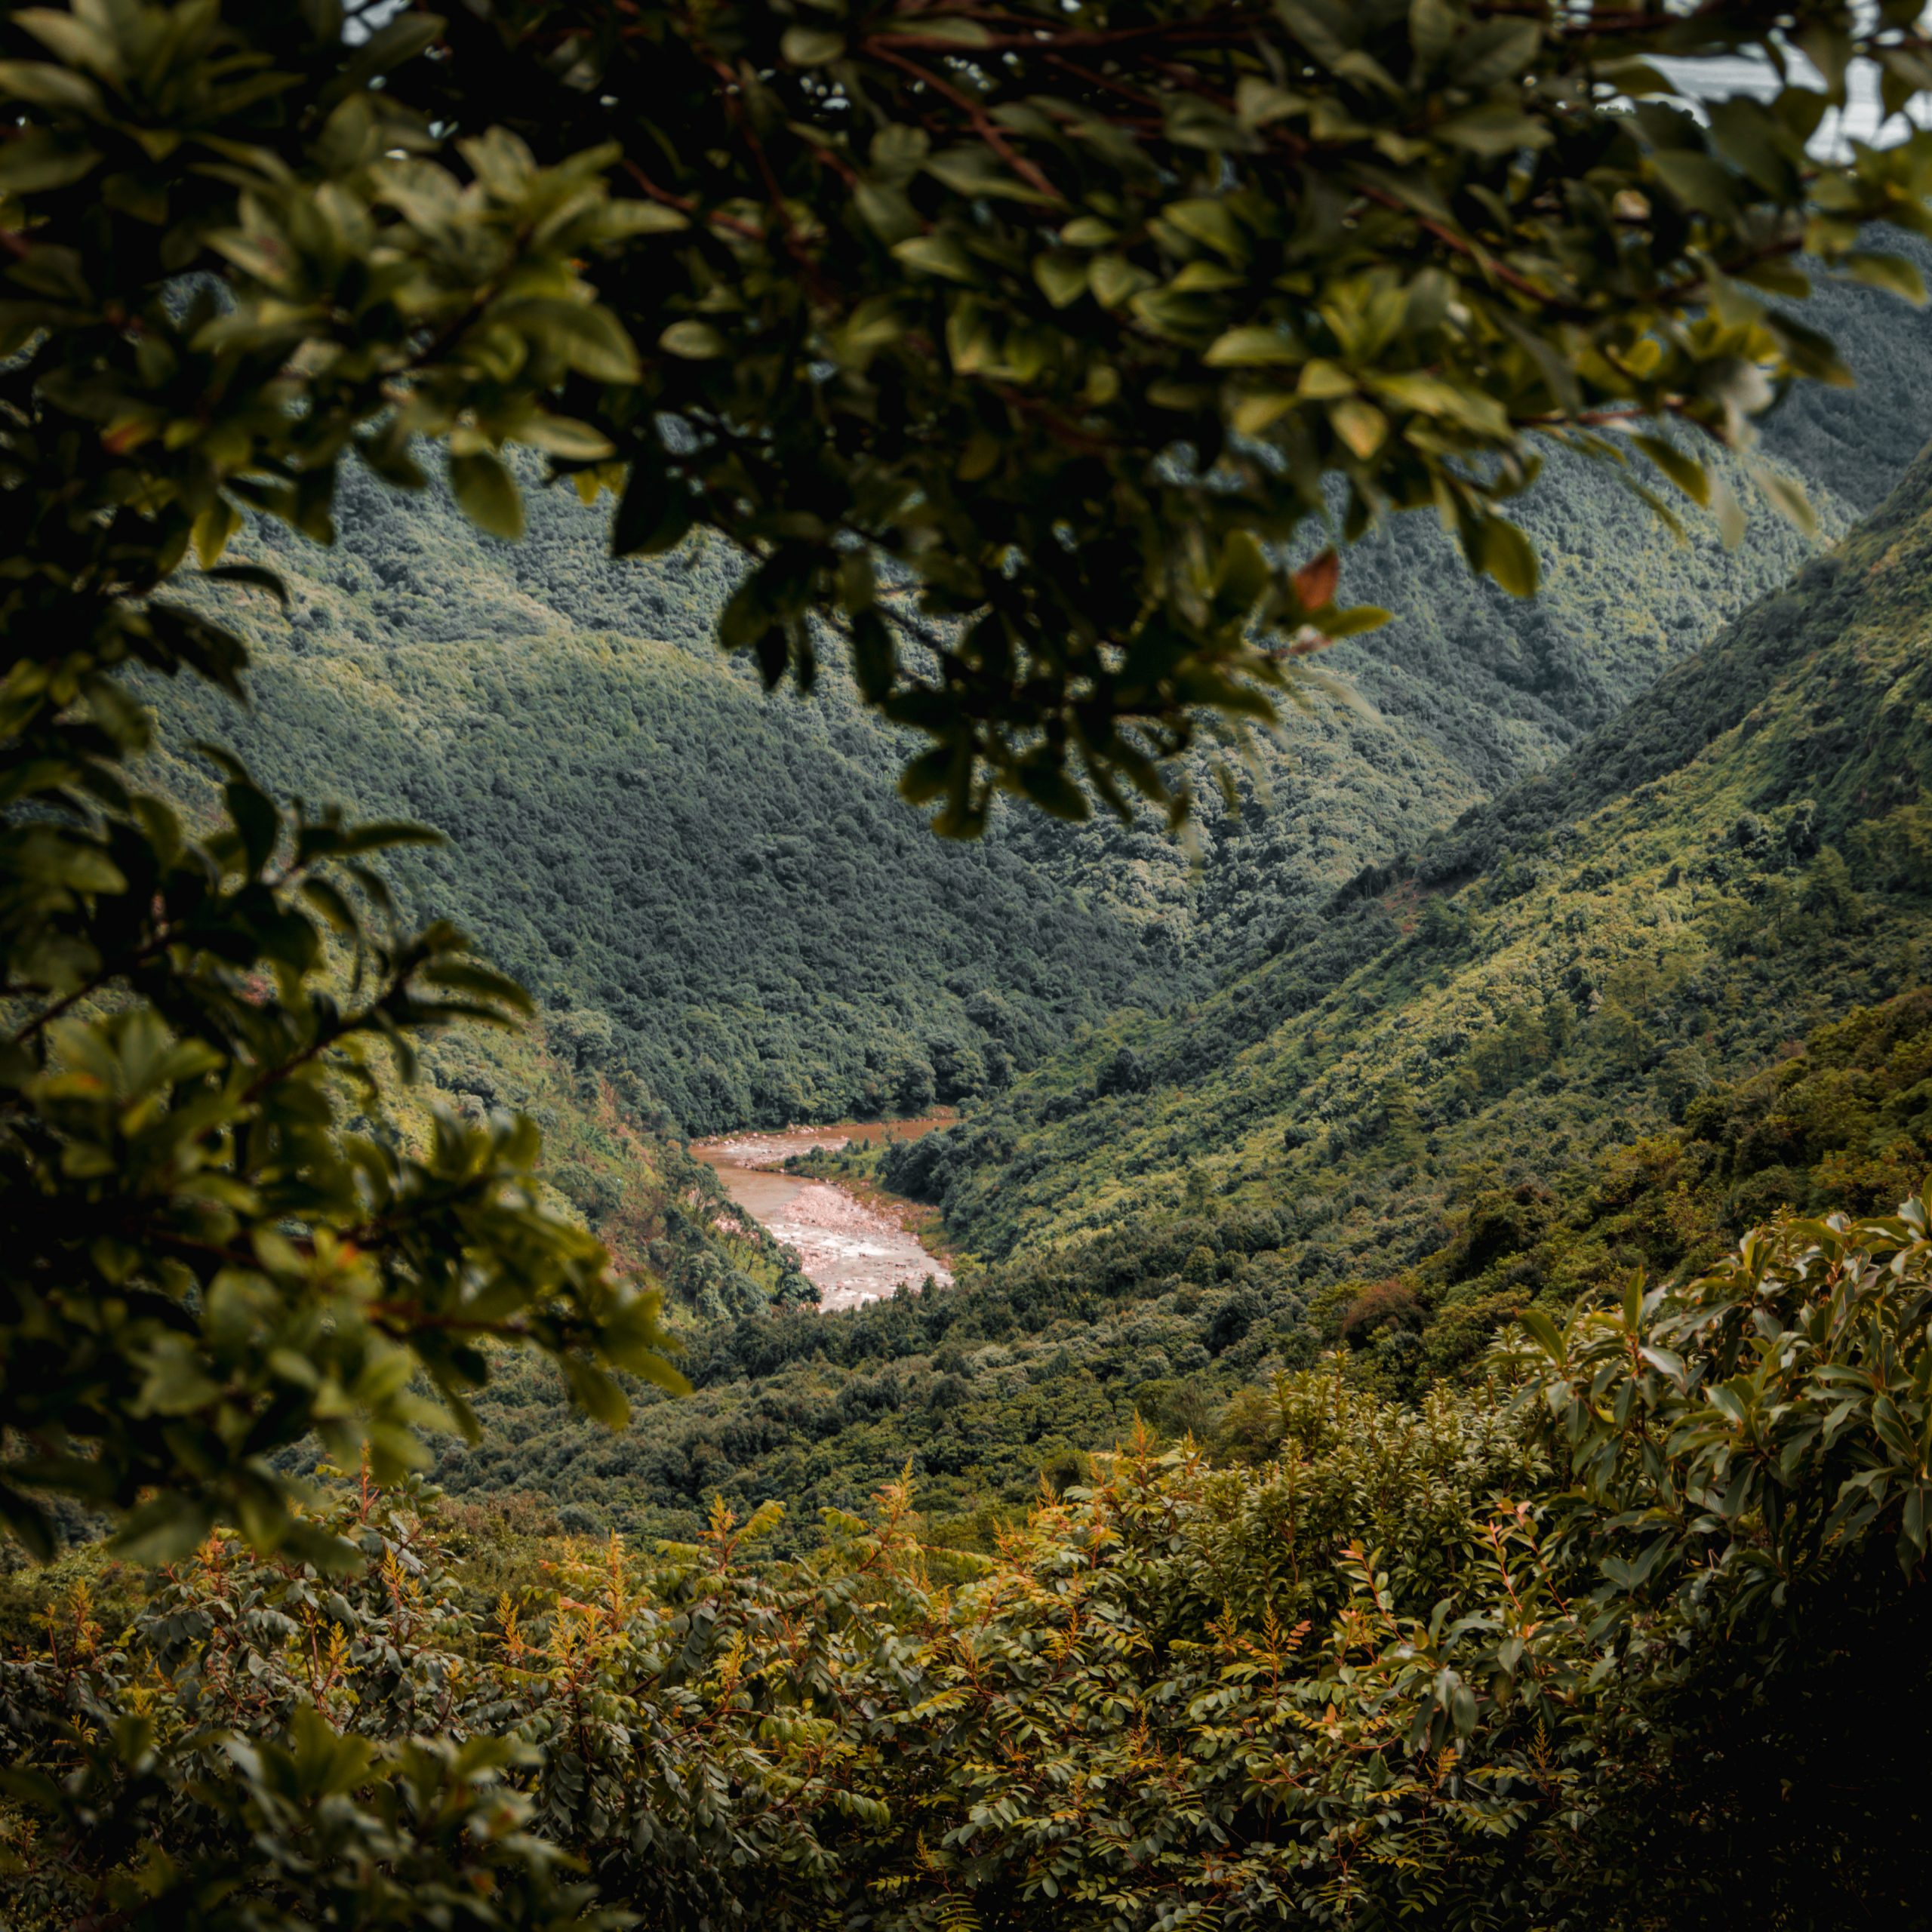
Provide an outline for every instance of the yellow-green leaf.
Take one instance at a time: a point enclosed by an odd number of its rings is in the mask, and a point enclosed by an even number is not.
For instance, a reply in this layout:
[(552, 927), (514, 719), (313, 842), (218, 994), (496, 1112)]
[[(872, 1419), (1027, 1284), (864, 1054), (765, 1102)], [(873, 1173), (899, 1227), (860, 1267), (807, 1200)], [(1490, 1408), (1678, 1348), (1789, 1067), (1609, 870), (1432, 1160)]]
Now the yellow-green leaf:
[(449, 462), (450, 481), (458, 503), (474, 523), (488, 533), (512, 540), (522, 537), (525, 525), (520, 495), (515, 481), (500, 461), (488, 451), (451, 457)]
[(725, 355), (728, 346), (722, 335), (711, 325), (691, 318), (669, 325), (659, 337), (660, 346), (669, 352), (688, 360), (714, 359)]

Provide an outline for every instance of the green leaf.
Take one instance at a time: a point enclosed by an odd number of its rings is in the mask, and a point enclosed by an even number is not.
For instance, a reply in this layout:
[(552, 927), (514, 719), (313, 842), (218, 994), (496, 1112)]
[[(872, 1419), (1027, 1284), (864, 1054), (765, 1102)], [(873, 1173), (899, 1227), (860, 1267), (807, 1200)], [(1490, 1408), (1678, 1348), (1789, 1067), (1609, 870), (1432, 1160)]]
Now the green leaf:
[(1563, 1340), (1550, 1317), (1543, 1310), (1532, 1307), (1521, 1310), (1517, 1318), (1521, 1326), (1527, 1331), (1542, 1350), (1554, 1361), (1561, 1361), (1566, 1351)]
[(1751, 466), (1752, 478), (1776, 512), (1807, 537), (1815, 540), (1820, 533), (1817, 515), (1801, 482), (1767, 464), (1754, 463)]
[(469, 992), (528, 1016), (537, 1010), (530, 995), (517, 982), (471, 960), (446, 958), (434, 961), (423, 968), (420, 977), (426, 984)]
[(301, 897), (318, 911), (334, 931), (346, 935), (358, 931), (360, 924), (352, 906), (338, 888), (325, 878), (312, 878), (303, 881), (299, 889)]
[(1319, 0), (1274, 0), (1274, 11), (1315, 62), (1332, 69), (1349, 51), (1349, 42), (1343, 36), (1346, 14), (1337, 20), (1334, 11)]
[(1457, 112), (1437, 124), (1432, 131), (1437, 140), (1485, 158), (1497, 158), (1548, 145), (1552, 137), (1547, 128), (1515, 106), (1500, 102), (1491, 102)]
[(861, 180), (853, 189), (854, 203), (862, 219), (875, 235), (890, 247), (921, 232), (923, 221), (903, 188)]
[(1746, 529), (1746, 519), (1741, 504), (1727, 480), (1721, 474), (1712, 472), (1709, 475), (1709, 506), (1717, 521), (1721, 542), (1727, 550), (1734, 550), (1742, 543)]
[(1456, 84), (1473, 91), (1487, 88), (1521, 74), (1535, 57), (1541, 42), (1542, 30), (1537, 21), (1520, 19), (1493, 19), (1483, 21), (1462, 38), (1449, 63), (1449, 72)]
[(517, 441), (550, 454), (574, 461), (595, 463), (614, 454), (614, 446), (608, 436), (580, 420), (540, 413), (526, 422), (517, 432)]
[(638, 383), (642, 373), (636, 350), (628, 334), (610, 310), (599, 305), (553, 300), (506, 305), (501, 316), (505, 323), (525, 329), (534, 339), (551, 342), (573, 369), (592, 380), (623, 386)]
[(692, 527), (695, 506), (681, 475), (666, 467), (656, 467), (646, 458), (634, 460), (613, 521), (611, 546), (614, 557), (659, 554), (676, 547)]
[(0, 147), (0, 192), (24, 196), (67, 186), (84, 177), (100, 163), (99, 151), (48, 130), (28, 128)]
[(521, 538), (525, 529), (522, 506), (516, 484), (505, 466), (494, 454), (485, 451), (449, 458), (449, 474), (454, 494), (462, 509), (478, 527), (492, 535), (512, 540)]
[(1469, 546), (1471, 562), (1512, 595), (1524, 598), (1534, 596), (1540, 584), (1540, 565), (1533, 546), (1521, 528), (1502, 518), (1490, 518), (1477, 525)]
[[(1360, 605), (1347, 608), (1323, 620), (1323, 629), (1328, 638), (1336, 641), (1383, 627), (1392, 621), (1393, 614), (1387, 609), (1373, 605)], [(1360, 709), (1361, 703), (1358, 695), (1355, 708)], [(1372, 710), (1363, 714), (1373, 717)]]
[(1366, 460), (1373, 456), (1387, 438), (1388, 420), (1380, 409), (1359, 397), (1349, 397), (1333, 404), (1328, 414), (1338, 435), (1357, 457)]
[(1225, 201), (1210, 198), (1194, 198), (1169, 204), (1161, 211), (1162, 219), (1185, 235), (1217, 252), (1230, 262), (1239, 264), (1247, 262), (1252, 248), (1250, 237)]
[(1638, 434), (1631, 438), (1635, 446), (1644, 452), (1670, 480), (1701, 506), (1710, 502), (1710, 481), (1703, 465), (1678, 450), (1661, 435)]
[(1859, 251), (1844, 257), (1838, 265), (1856, 281), (1898, 294), (1916, 305), (1923, 305), (1927, 297), (1922, 275), (1915, 263), (1903, 257), (1887, 252)]
[(1202, 360), (1211, 366), (1247, 366), (1297, 363), (1302, 359), (1291, 340), (1282, 331), (1270, 327), (1243, 326), (1226, 331), (1204, 352)]
[(694, 318), (688, 318), (673, 323), (664, 329), (659, 337), (660, 346), (670, 353), (687, 360), (701, 361), (719, 358), (728, 352), (729, 345), (724, 337), (712, 325)]
[(1083, 822), (1091, 817), (1091, 806), (1085, 795), (1060, 768), (1043, 763), (1031, 763), (1018, 767), (1014, 775), (1024, 795), (1054, 817), (1071, 822)]
[(99, 116), (104, 112), (101, 93), (94, 82), (69, 69), (46, 63), (0, 60), (0, 93), (35, 106)]
[(654, 202), (629, 199), (608, 203), (603, 217), (604, 226), (613, 235), (625, 236), (678, 232), (690, 228), (690, 217), (679, 211)]
[(1078, 257), (1048, 252), (1035, 257), (1032, 267), (1035, 281), (1054, 309), (1063, 309), (1086, 294), (1088, 284), (1087, 263)]
[(1687, 211), (1728, 217), (1735, 213), (1736, 198), (1733, 178), (1718, 161), (1709, 155), (1683, 149), (1657, 151), (1651, 157), (1651, 166), (1659, 180), (1675, 201)]
[(808, 68), (826, 65), (840, 58), (846, 51), (844, 38), (835, 32), (801, 26), (787, 27), (780, 39), (780, 53), (786, 61), (794, 66)]
[(248, 877), (259, 876), (278, 844), (282, 824), (281, 814), (272, 801), (253, 783), (238, 780), (232, 781), (224, 788), (225, 801), (240, 841)]
[(896, 259), (918, 272), (961, 282), (972, 282), (977, 277), (971, 257), (957, 241), (942, 232), (910, 237), (893, 245), (891, 251)]
[(286, 582), (278, 574), (263, 566), (246, 564), (216, 565), (204, 571), (202, 575), (208, 580), (220, 583), (231, 583), (266, 592), (286, 608), (291, 600)]
[(1232, 532), (1225, 541), (1216, 573), (1215, 589), (1217, 606), (1233, 617), (1245, 617), (1268, 592), (1274, 580), (1274, 569), (1265, 551), (1251, 532), (1238, 530)]
[(613, 1431), (623, 1429), (629, 1419), (629, 1405), (619, 1384), (611, 1375), (577, 1356), (565, 1356), (560, 1364), (573, 1397), (589, 1416)]
[(1425, 71), (1438, 66), (1453, 45), (1463, 20), (1447, 0), (1408, 0), (1408, 40), (1416, 55), (1416, 63)]

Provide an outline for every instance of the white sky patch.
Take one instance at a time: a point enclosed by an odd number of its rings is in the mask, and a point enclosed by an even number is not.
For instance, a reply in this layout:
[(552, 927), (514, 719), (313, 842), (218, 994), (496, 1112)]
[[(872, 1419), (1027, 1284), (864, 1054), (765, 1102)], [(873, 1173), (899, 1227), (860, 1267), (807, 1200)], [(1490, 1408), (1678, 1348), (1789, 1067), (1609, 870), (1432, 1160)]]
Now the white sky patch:
[[(1878, 70), (1872, 62), (1860, 61), (1847, 73), (1847, 106), (1828, 110), (1810, 145), (1820, 158), (1845, 159), (1854, 141), (1883, 146), (1902, 139), (1915, 127), (1932, 125), (1932, 101), (1915, 98), (1902, 112), (1886, 118), (1880, 104)], [(1684, 100), (1694, 105), (1701, 99), (1723, 99), (1748, 94), (1769, 100), (1781, 85), (1769, 62), (1755, 55), (1699, 58), (1657, 57), (1651, 63), (1678, 87)], [(1794, 51), (1790, 55), (1791, 81), (1823, 90), (1822, 77), (1808, 60)], [(1860, 8), (1867, 22), (1872, 14)]]

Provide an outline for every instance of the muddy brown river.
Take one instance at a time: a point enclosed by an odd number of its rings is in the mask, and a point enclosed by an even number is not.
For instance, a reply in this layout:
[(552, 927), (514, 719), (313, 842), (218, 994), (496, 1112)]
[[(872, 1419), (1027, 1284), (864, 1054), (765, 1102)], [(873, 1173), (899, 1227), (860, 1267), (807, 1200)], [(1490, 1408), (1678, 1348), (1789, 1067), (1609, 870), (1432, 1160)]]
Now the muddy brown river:
[(889, 1296), (902, 1284), (918, 1287), (929, 1276), (942, 1284), (951, 1282), (950, 1273), (891, 1212), (863, 1201), (837, 1184), (784, 1174), (785, 1160), (816, 1146), (832, 1150), (882, 1137), (912, 1139), (949, 1122), (941, 1116), (908, 1121), (838, 1124), (746, 1133), (692, 1143), (692, 1152), (712, 1167), (734, 1201), (781, 1243), (797, 1251), (804, 1272), (820, 1288), (821, 1309), (848, 1309)]

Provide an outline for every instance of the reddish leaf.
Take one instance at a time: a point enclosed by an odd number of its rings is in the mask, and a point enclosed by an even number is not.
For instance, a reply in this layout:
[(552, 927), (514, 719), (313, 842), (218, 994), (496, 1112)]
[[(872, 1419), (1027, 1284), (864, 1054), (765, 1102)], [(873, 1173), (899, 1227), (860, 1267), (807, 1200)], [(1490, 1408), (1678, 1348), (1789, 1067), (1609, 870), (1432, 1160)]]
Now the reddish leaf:
[(1340, 583), (1340, 560), (1333, 546), (1325, 549), (1294, 574), (1294, 583), (1304, 608), (1312, 611), (1321, 609), (1332, 601)]

